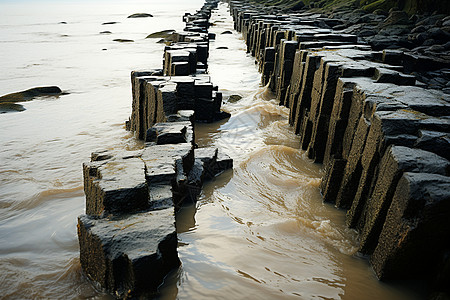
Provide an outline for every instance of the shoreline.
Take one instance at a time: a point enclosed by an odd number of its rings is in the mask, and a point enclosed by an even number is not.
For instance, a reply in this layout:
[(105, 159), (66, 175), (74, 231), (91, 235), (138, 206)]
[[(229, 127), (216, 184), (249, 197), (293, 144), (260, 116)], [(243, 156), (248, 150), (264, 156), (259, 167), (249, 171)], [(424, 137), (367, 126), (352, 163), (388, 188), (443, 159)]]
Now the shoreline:
[(251, 53), (260, 67), (263, 85), (267, 84), (276, 95), (280, 104), (290, 108), (290, 123), (299, 137), (302, 147), (313, 161), (325, 164), (325, 175), (322, 181), (321, 190), (325, 201), (347, 210), (347, 224), (361, 233), (360, 253), (370, 256), (370, 262), (378, 278), (384, 281), (408, 279), (420, 279), (428, 283), (434, 298), (449, 292), (445, 284), (448, 246), (444, 241), (449, 234), (447, 221), (450, 185), (448, 155), (450, 148), (448, 140), (449, 133), (450, 97), (439, 91), (424, 89), (425, 85), (417, 82), (415, 76), (403, 73), (407, 67), (431, 67), (426, 57), (410, 56), (417, 60), (415, 66), (403, 58), (411, 54), (396, 50), (373, 50), (371, 46), (361, 42), (357, 36), (332, 30), (329, 24), (337, 21), (318, 14), (305, 13), (275, 14), (268, 8), (254, 6), (246, 1), (230, 1), (236, 30), (241, 32), (247, 44), (247, 52)]

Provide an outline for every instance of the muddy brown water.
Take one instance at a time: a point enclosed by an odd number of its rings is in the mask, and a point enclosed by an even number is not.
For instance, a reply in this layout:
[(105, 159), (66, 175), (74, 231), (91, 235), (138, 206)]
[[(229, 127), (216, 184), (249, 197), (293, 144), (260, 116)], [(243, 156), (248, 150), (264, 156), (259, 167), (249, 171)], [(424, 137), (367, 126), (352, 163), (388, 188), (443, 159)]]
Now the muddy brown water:
[[(220, 35), (233, 27), (226, 4), (213, 13), (211, 31), (217, 33), (217, 39), (210, 44), (209, 68), (213, 83), (219, 86), (226, 100), (232, 95), (240, 95), (242, 99), (234, 103), (227, 103), (222, 107), (233, 114), (230, 119), (217, 124), (196, 124), (196, 141), (200, 147), (214, 146), (234, 158), (234, 168), (205, 185), (198, 203), (183, 208), (177, 216), (181, 268), (170, 275), (162, 286), (158, 299), (417, 299), (421, 296), (406, 288), (382, 283), (376, 279), (366, 259), (355, 254), (358, 244), (358, 235), (344, 224), (345, 212), (323, 203), (318, 187), (323, 173), (322, 165), (313, 164), (299, 148), (298, 140), (288, 125), (288, 110), (277, 105), (272, 94), (264, 87), (259, 86), (260, 77), (252, 57), (245, 53), (245, 45), (239, 33)], [(166, 23), (144, 23), (158, 20), (137, 20), (139, 26), (119, 18), (138, 11), (136, 5), (124, 13), (118, 8), (100, 13), (93, 8), (77, 25), (64, 29), (67, 35), (81, 34), (73, 42), (49, 41), (41, 36), (61, 33), (53, 23), (44, 23), (35, 33), (43, 49), (60, 43), (67, 49), (78, 45), (74, 57), (66, 54), (59, 60), (52, 60), (52, 53), (45, 55), (33, 66), (34, 59), (4, 63), (13, 76), (1, 75), (0, 86), (2, 94), (7, 93), (7, 87), (21, 90), (21, 80), (31, 87), (45, 73), (44, 80), (55, 85), (56, 78), (71, 89), (71, 94), (57, 99), (42, 99), (25, 104), (26, 111), (0, 115), (0, 140), (2, 145), (0, 175), (0, 299), (38, 299), (111, 298), (96, 289), (83, 276), (79, 262), (76, 229), (76, 217), (84, 212), (84, 199), (81, 177), (81, 163), (88, 160), (90, 152), (101, 149), (137, 149), (143, 146), (124, 130), (123, 122), (129, 115), (131, 105), (130, 70), (159, 66), (164, 46), (138, 38), (156, 31), (182, 27), (179, 16), (200, 7), (203, 1), (158, 1), (160, 15)], [(102, 26), (91, 30), (94, 22), (121, 19), (116, 29), (120, 35), (138, 41), (133, 45), (116, 45), (110, 40), (95, 41), (91, 35), (101, 31)], [(65, 19), (69, 25), (77, 16), (72, 9)], [(11, 37), (8, 50), (21, 40)], [(54, 17), (55, 24), (62, 20), (59, 12)], [(154, 2), (146, 10), (155, 14)], [(21, 37), (32, 35), (22, 28)], [(9, 6), (15, 16), (23, 16)], [(141, 7), (145, 2), (131, 2)], [(8, 34), (6, 24), (0, 29)], [(153, 26), (151, 31), (142, 26)], [(122, 9), (129, 4), (120, 3)]]

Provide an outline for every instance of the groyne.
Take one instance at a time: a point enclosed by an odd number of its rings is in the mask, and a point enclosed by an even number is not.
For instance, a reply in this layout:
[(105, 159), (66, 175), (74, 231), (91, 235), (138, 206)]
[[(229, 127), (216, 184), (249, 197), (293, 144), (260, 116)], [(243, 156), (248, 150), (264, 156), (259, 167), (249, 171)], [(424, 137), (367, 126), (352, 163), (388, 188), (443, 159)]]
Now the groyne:
[[(382, 280), (419, 280), (427, 282), (434, 298), (448, 294), (450, 241), (450, 196), (450, 135), (450, 97), (441, 91), (427, 89), (407, 69), (430, 62), (426, 57), (410, 55), (397, 50), (375, 50), (355, 35), (335, 31), (329, 28), (342, 25), (341, 20), (314, 13), (286, 13), (236, 0), (229, 2), (236, 29), (242, 33), (248, 52), (254, 56), (261, 72), (261, 82), (273, 91), (280, 104), (290, 109), (289, 121), (310, 159), (325, 165), (325, 173), (320, 187), (324, 201), (346, 210), (348, 226), (360, 232), (361, 240), (358, 253), (368, 256), (376, 275)], [(118, 298), (148, 297), (154, 295), (166, 276), (179, 267), (175, 214), (185, 203), (195, 202), (205, 181), (232, 167), (232, 160), (215, 148), (196, 148), (194, 127), (196, 122), (214, 122), (230, 116), (221, 110), (222, 95), (207, 76), (209, 43), (215, 34), (208, 33), (209, 17), (219, 1), (209, 0), (196, 14), (185, 14), (186, 31), (171, 33), (171, 43), (165, 47), (162, 69), (132, 71), (132, 113), (125, 126), (146, 144), (142, 150), (117, 152), (102, 150), (92, 153), (91, 161), (83, 164), (84, 186), (86, 197), (86, 214), (79, 217), (78, 226), (81, 264), (84, 274), (102, 289)]]
[(214, 38), (214, 34), (208, 34), (210, 11), (217, 7), (219, 0), (208, 0), (201, 9), (194, 14), (187, 14), (182, 18), (186, 23), (185, 31), (173, 33), (171, 38), (174, 43), (164, 49), (163, 69), (132, 71), (131, 76), (133, 101), (131, 118), (126, 122), (127, 129), (135, 132), (137, 138), (146, 142), (143, 150), (117, 152), (102, 150), (92, 153), (91, 161), (83, 164), (84, 188), (86, 199), (86, 214), (78, 217), (78, 233), (80, 248), (80, 261), (84, 274), (101, 289), (118, 298), (131, 298), (150, 297), (156, 293), (167, 274), (179, 267), (175, 214), (184, 204), (196, 201), (204, 181), (211, 179), (226, 170), (232, 168), (233, 160), (215, 148), (198, 148), (195, 143), (194, 132), (195, 122), (211, 122), (230, 117), (227, 113), (220, 111), (222, 95), (206, 73), (209, 47), (209, 40)]
[(370, 257), (370, 262), (378, 278), (382, 280), (421, 280), (427, 282), (434, 297), (449, 293), (450, 213), (450, 96), (441, 91), (428, 89), (412, 75), (404, 72), (417, 66), (426, 67), (428, 57), (411, 55), (398, 50), (374, 50), (355, 35), (334, 31), (331, 27), (344, 24), (340, 20), (316, 13), (304, 12), (285, 13), (260, 5), (254, 5), (246, 1), (231, 0), (230, 7), (236, 30), (241, 32), (249, 53), (254, 56), (261, 72), (261, 83), (271, 88), (280, 104), (290, 108), (289, 121), (301, 142), (301, 146), (315, 162), (324, 164), (326, 171), (320, 188), (325, 201), (347, 210), (346, 223), (361, 233), (359, 252)]

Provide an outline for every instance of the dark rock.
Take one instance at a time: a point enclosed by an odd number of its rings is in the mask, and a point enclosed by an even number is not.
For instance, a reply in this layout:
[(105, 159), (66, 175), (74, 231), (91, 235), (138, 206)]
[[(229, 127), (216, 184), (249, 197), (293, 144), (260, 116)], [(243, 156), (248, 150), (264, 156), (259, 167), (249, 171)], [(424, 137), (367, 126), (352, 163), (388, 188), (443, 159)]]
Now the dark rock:
[(148, 35), (147, 36), (146, 38), (162, 38), (166, 39), (171, 38), (175, 31), (176, 30), (162, 30), (164, 31), (155, 32)]
[(397, 187), (377, 246), (371, 258), (371, 263), (378, 278), (385, 280), (396, 278), (409, 279), (427, 279), (435, 271), (440, 258), (439, 253), (449, 245), (445, 237), (449, 236), (450, 232), (450, 194), (450, 177), (440, 175), (423, 173), (405, 173), (400, 180)]
[(215, 48), (218, 50), (223, 50), (228, 49), (228, 47), (222, 46), (220, 47)]
[(100, 34), (110, 34), (113, 32), (109, 31), (104, 31), (100, 32)]
[(306, 7), (305, 6), (305, 5), (303, 1), (298, 1), (295, 5), (291, 7), (291, 10), (296, 11), (300, 10)]
[(431, 52), (441, 52), (445, 51), (445, 47), (441, 45), (433, 45), (430, 47), (428, 47), (426, 51)]
[(167, 121), (170, 122), (191, 122), (189, 123), (193, 126), (195, 119), (194, 111), (192, 110), (180, 110), (175, 114), (171, 114), (167, 116)]
[(113, 22), (105, 22), (101, 24), (103, 25), (111, 25), (121, 23), (119, 22), (111, 21)]
[(114, 39), (113, 41), (117, 42), (126, 43), (130, 42), (134, 42), (134, 40), (126, 39)]
[(208, 33), (208, 40), (215, 40), (216, 38), (216, 34), (214, 33)]
[(0, 103), (0, 114), (14, 112), (20, 112), (25, 111), (25, 109), (23, 105), (18, 104), (14, 103), (7, 102), (5, 103)]
[(40, 97), (44, 97), (57, 96), (62, 95), (62, 91), (59, 87), (55, 86), (49, 86), (45, 87), (38, 87), (29, 89), (24, 91), (8, 94), (0, 97), (0, 103), (15, 102), (20, 102), (33, 100), (35, 98)]
[(177, 253), (177, 243), (174, 212), (173, 208), (141, 213), (126, 217), (98, 219), (83, 215), (78, 218), (78, 233), (80, 248), (80, 262), (84, 272), (90, 279), (98, 283), (109, 292), (119, 298), (149, 297), (156, 292), (157, 288), (163, 281), (165, 276), (172, 270), (180, 265)]
[(153, 15), (146, 13), (136, 13), (131, 15), (130, 15), (126, 18), (140, 18), (153, 17)]
[(91, 154), (91, 161), (102, 161), (111, 159), (115, 156), (114, 155), (111, 151), (105, 150), (101, 150), (103, 151), (99, 151), (93, 152)]
[(169, 144), (188, 143), (186, 142), (193, 143), (193, 133), (192, 126), (190, 122), (174, 122), (172, 123), (158, 123), (154, 124), (151, 128), (147, 130), (145, 141), (148, 142), (155, 142), (159, 145)]
[(221, 112), (216, 112), (214, 115), (214, 116), (213, 120), (215, 121), (219, 121), (230, 118), (231, 116), (231, 114), (227, 112), (223, 111), (219, 111)]
[[(86, 214), (92, 215), (119, 214), (142, 210), (148, 207), (148, 189), (144, 171), (145, 166), (140, 158), (132, 155), (131, 157), (125, 156), (113, 157), (112, 159), (109, 155), (102, 160), (94, 161), (83, 164), (84, 189), (86, 197)], [(93, 155), (93, 159), (99, 159), (99, 156)]]
[(220, 34), (232, 34), (232, 32), (230, 31), (225, 31)]
[(205, 181), (210, 180), (227, 170), (233, 168), (233, 160), (228, 155), (218, 152), (218, 148), (200, 148), (195, 150), (195, 162), (193, 167), (187, 178), (188, 178), (186, 187), (188, 196), (186, 200), (192, 202), (196, 202), (201, 190), (201, 188)]
[(425, 26), (421, 25), (420, 25), (416, 27), (411, 30), (411, 33), (421, 33), (426, 31), (428, 29)]
[(386, 11), (382, 9), (375, 9), (373, 12), (373, 14), (383, 16), (388, 16), (389, 13)]
[(431, 27), (427, 32), (429, 38), (436, 40), (448, 42), (450, 39), (450, 34), (446, 32), (441, 29), (436, 27)]
[(374, 30), (368, 29), (367, 29), (360, 31), (358, 34), (359, 36), (364, 37), (376, 35), (378, 33)]
[(233, 103), (234, 103), (242, 99), (242, 96), (238, 95), (230, 95), (229, 99), (228, 97), (228, 102)]

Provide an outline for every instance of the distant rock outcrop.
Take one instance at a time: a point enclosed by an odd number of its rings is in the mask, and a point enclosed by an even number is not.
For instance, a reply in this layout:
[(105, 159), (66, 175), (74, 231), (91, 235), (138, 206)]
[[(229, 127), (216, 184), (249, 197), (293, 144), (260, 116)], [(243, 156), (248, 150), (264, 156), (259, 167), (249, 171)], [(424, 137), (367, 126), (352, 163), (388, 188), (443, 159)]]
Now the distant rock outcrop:
[(153, 15), (146, 13), (137, 13), (133, 14), (127, 17), (128, 18), (140, 18), (153, 17)]
[(28, 101), (32, 100), (37, 97), (58, 96), (62, 94), (62, 90), (56, 86), (47, 86), (45, 87), (37, 87), (29, 89), (24, 91), (8, 94), (0, 97), (0, 103), (11, 103)]

